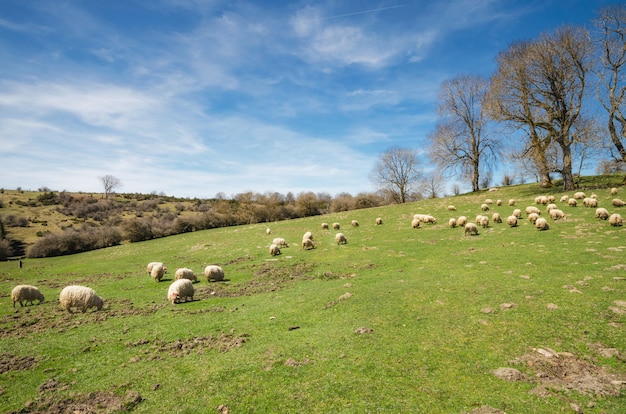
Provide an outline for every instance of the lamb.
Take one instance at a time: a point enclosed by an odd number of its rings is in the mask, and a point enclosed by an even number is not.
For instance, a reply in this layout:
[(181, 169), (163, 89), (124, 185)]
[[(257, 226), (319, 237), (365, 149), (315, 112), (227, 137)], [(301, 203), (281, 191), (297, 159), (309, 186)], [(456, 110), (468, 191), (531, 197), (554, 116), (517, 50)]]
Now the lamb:
[(478, 235), (478, 229), (475, 223), (470, 223), (472, 222), (465, 224), (465, 231), (464, 235), (466, 236), (469, 232), (470, 235)]
[(420, 228), (420, 220), (416, 218), (415, 217), (412, 221), (412, 228)]
[(512, 227), (516, 227), (517, 225), (517, 217), (513, 215), (507, 217), (507, 224)]
[(508, 201), (508, 205), (510, 206), (514, 206), (516, 201), (514, 200), (516, 199), (509, 199)]
[(530, 223), (535, 224), (539, 216), (537, 213), (532, 213), (527, 216), (529, 217), (527, 217)]
[(540, 219), (539, 217), (535, 223), (535, 227), (539, 230), (541, 231), (543, 230), (547, 230), (550, 228), (546, 219), (542, 217), (540, 217)]
[(158, 264), (159, 264), (164, 267), (163, 268), (164, 272), (167, 273), (167, 267), (161, 262), (150, 262), (146, 267), (148, 274), (151, 274), (151, 272), (154, 266)]
[(455, 211), (457, 210), (455, 206), (453, 205), (448, 205), (447, 208), (448, 211)]
[(595, 218), (598, 218), (603, 220), (607, 220), (609, 217), (609, 213), (607, 209), (603, 208), (597, 208), (595, 214)]
[(11, 297), (13, 302), (13, 306), (15, 309), (15, 303), (19, 301), (20, 306), (24, 306), (23, 301), (32, 305), (34, 300), (38, 300), (39, 305), (44, 301), (44, 296), (37, 287), (30, 285), (18, 285), (14, 287), (11, 293)]
[(499, 213), (495, 212), (492, 215), (492, 221), (495, 223), (502, 223), (502, 219)]
[(279, 247), (277, 244), (273, 243), (274, 244), (271, 244), (269, 248), (269, 252), (271, 256), (275, 256), (281, 254), (281, 252)]
[(489, 209), (489, 205), (485, 203), (484, 202), (481, 206), (481, 210), (484, 211), (488, 211)]
[(162, 263), (157, 263), (157, 264), (153, 266), (150, 275), (152, 279), (158, 282), (160, 282), (163, 277), (165, 273), (165, 268)]
[(610, 195), (613, 196), (617, 195), (618, 189), (614, 187), (610, 189)]
[(307, 238), (302, 240), (302, 248), (305, 250), (313, 249), (314, 247), (314, 245), (312, 239), (309, 239)]
[(551, 209), (549, 213), (550, 218), (554, 220), (565, 219), (566, 219), (566, 215), (562, 210), (558, 209)]
[(569, 199), (568, 200), (568, 206), (573, 207), (577, 207), (577, 200), (575, 198), (571, 198)]
[(622, 226), (622, 218), (620, 214), (616, 213), (613, 213), (609, 218), (609, 222), (611, 226), (615, 227)]
[(358, 221), (356, 220), (352, 220), (351, 222), (351, 226), (354, 227), (358, 227), (359, 225)]
[(329, 227), (328, 223), (325, 222), (321, 224), (321, 228), (324, 229), (329, 229)]
[(514, 216), (518, 219), (520, 219), (522, 214), (520, 209), (515, 209), (512, 214)]
[(382, 218), (378, 217), (376, 219), (376, 225), (382, 225)]
[(207, 265), (204, 270), (204, 274), (208, 282), (215, 281), (223, 281), (225, 278), (225, 276), (223, 268), (217, 265)]
[(176, 304), (182, 301), (187, 302), (185, 301), (189, 300), (193, 301), (194, 291), (193, 285), (191, 281), (187, 279), (180, 279), (174, 281), (169, 287), (167, 295), (167, 299), (173, 304)]
[(187, 268), (180, 268), (176, 270), (174, 279), (176, 280), (183, 279), (187, 279), (193, 281), (197, 281), (197, 277), (193, 271), (191, 269)]
[(464, 226), (466, 225), (468, 221), (466, 216), (460, 216), (457, 220), (457, 225), (460, 226)]
[(612, 205), (615, 207), (623, 207), (625, 204), (624, 200), (618, 199), (617, 198), (612, 200)]
[(332, 224), (334, 230), (339, 230), (340, 228), (340, 223), (335, 222), (334, 224), (333, 222), (333, 226)]
[(527, 208), (526, 206), (525, 213), (528, 215), (532, 213), (537, 213), (535, 214), (541, 215), (541, 211), (536, 207), (532, 206), (528, 206)]
[(450, 218), (448, 224), (450, 228), (455, 228), (457, 225), (457, 220), (454, 218)]
[(284, 238), (274, 238), (272, 244), (276, 244), (279, 248), (282, 247), (289, 247), (288, 244)]
[(89, 308), (95, 307), (97, 310), (101, 310), (104, 304), (103, 299), (98, 296), (94, 290), (88, 287), (75, 285), (64, 287), (60, 293), (60, 304), (62, 309), (72, 313), (72, 308), (80, 308), (84, 314)]
[(335, 241), (338, 245), (341, 244), (347, 244), (347, 240), (344, 234), (342, 233), (337, 233), (335, 237)]

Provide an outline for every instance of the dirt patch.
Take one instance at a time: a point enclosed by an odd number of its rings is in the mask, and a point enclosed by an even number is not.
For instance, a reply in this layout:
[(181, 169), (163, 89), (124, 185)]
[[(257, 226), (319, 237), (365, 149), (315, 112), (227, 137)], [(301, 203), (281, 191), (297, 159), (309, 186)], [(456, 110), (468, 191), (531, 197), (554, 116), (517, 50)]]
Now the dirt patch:
[[(239, 348), (249, 339), (249, 334), (235, 334), (232, 330), (229, 334), (223, 333), (213, 336), (213, 335), (183, 339), (178, 339), (174, 341), (154, 340), (143, 339), (133, 342), (129, 342), (125, 344), (128, 348), (143, 347), (142, 353), (145, 358), (149, 360), (159, 359), (164, 355), (174, 356), (174, 357), (187, 355), (193, 352), (201, 354), (210, 350), (216, 350), (220, 352), (226, 352), (232, 349)], [(128, 362), (134, 363), (142, 359), (141, 355), (133, 358)]]
[[(582, 394), (602, 396), (619, 396), (622, 389), (626, 383), (626, 375), (621, 376), (610, 373), (603, 367), (596, 366), (592, 362), (578, 358), (567, 352), (556, 352), (550, 349), (536, 348), (530, 353), (511, 361), (512, 364), (521, 365), (533, 373), (525, 375), (500, 376), (501, 378), (512, 381), (528, 381), (538, 384), (532, 393), (542, 396), (550, 395), (550, 390), (570, 392), (574, 391)], [(511, 368), (500, 368), (496, 372), (507, 372), (518, 371)]]
[(39, 361), (36, 357), (32, 356), (17, 356), (10, 354), (6, 353), (2, 353), (0, 356), (0, 374), (12, 371), (16, 371), (27, 370), (32, 368), (37, 365)]

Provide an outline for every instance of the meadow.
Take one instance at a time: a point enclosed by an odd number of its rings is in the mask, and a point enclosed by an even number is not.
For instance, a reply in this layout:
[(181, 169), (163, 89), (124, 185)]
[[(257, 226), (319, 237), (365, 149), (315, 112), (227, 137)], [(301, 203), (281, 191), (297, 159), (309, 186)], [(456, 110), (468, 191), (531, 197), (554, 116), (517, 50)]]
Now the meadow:
[[(546, 413), (563, 412), (626, 413), (626, 227), (614, 227), (594, 217), (595, 208), (570, 207), (558, 201), (565, 192), (525, 184), (470, 194), (293, 220), (199, 231), (63, 257), (24, 260), (21, 269), (15, 261), (0, 262), (0, 412), (18, 412), (327, 413), (403, 412), (420, 413)], [(539, 231), (523, 216), (517, 227), (492, 222), (476, 236), (465, 236), (462, 228), (448, 228), (448, 218), (464, 215), (473, 220), (486, 198), (494, 200), (486, 214), (510, 215), (513, 209), (534, 205), (535, 196), (553, 194), (567, 219), (549, 222), (549, 231)], [(59, 291), (68, 284), (92, 286), (105, 301), (104, 310), (70, 314), (59, 309)], [(165, 298), (176, 268), (189, 267), (197, 273), (194, 301), (173, 305)], [(622, 176), (587, 178), (583, 191), (596, 194), (600, 206), (626, 217), (626, 208), (611, 207), (609, 188), (620, 184)], [(43, 303), (14, 308), (9, 293), (16, 284), (37, 285), (47, 298)], [(151, 280), (144, 267), (150, 261), (163, 261), (169, 270), (161, 283)], [(201, 273), (208, 264), (222, 265), (227, 276), (225, 282), (208, 282)], [(338, 222), (349, 243), (340, 246), (334, 242), (335, 230), (321, 230), (321, 222)], [(273, 258), (267, 251), (274, 237), (284, 237), (290, 246)], [(415, 213), (433, 214), (438, 223), (410, 227)], [(303, 232), (312, 231), (316, 247), (310, 251), (299, 248)], [(626, 200), (626, 188), (619, 187), (618, 197)], [(515, 198), (515, 208), (506, 203)]]

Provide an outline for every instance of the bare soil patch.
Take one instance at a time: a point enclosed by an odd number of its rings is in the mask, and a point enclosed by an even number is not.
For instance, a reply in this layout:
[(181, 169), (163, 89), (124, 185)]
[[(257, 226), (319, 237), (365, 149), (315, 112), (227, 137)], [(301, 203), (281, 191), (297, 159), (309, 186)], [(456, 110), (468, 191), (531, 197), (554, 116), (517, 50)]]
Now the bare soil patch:
[[(232, 349), (239, 348), (249, 339), (249, 334), (236, 334), (232, 331), (229, 333), (222, 333), (218, 335), (213, 335), (183, 339), (179, 339), (172, 341), (141, 339), (133, 342), (129, 342), (125, 344), (128, 348), (143, 347), (142, 352), (143, 356), (149, 360), (161, 359), (163, 355), (167, 355), (175, 357), (187, 355), (193, 352), (201, 354), (210, 350), (216, 350), (220, 352), (226, 352)], [(136, 362), (142, 359), (142, 356), (132, 357), (130, 362)]]
[(0, 374), (12, 371), (16, 371), (27, 370), (37, 365), (39, 359), (33, 356), (17, 356), (7, 353), (2, 353), (0, 356)]

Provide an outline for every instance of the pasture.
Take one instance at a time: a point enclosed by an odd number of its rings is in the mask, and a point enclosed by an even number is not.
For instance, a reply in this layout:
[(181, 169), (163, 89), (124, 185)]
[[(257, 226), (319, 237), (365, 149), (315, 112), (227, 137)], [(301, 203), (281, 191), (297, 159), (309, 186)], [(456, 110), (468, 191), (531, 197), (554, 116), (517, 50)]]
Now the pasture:
[[(626, 411), (626, 227), (614, 227), (594, 217), (595, 208), (571, 207), (559, 202), (562, 190), (542, 190), (531, 184), (457, 196), (287, 221), (206, 230), (63, 257), (25, 260), (21, 269), (14, 260), (0, 263), (0, 412), (73, 412), (281, 413), (374, 412), (453, 413), (484, 412), (537, 413), (571, 412), (614, 413)], [(557, 221), (548, 218), (549, 231), (538, 231), (523, 215), (517, 227), (492, 222), (476, 236), (465, 236), (463, 228), (448, 228), (448, 218), (500, 212), (503, 218), (534, 203), (535, 195), (552, 194), (568, 217)], [(59, 291), (70, 283), (91, 286), (105, 301), (104, 310), (70, 314), (59, 309)], [(192, 268), (198, 277), (193, 301), (172, 306), (165, 295), (178, 267)], [(9, 292), (17, 284), (37, 285), (47, 299), (43, 304), (14, 308)], [(617, 185), (622, 177), (616, 177), (584, 192), (597, 194), (598, 205), (626, 217), (626, 208), (613, 208), (608, 187)], [(163, 261), (169, 270), (162, 282), (152, 281), (144, 267), (151, 261)], [(209, 263), (224, 267), (225, 282), (208, 282), (201, 273)], [(411, 222), (415, 213), (433, 214), (438, 223), (412, 228)], [(267, 251), (274, 237), (284, 237), (290, 245), (274, 258)], [(348, 244), (335, 244), (336, 229), (322, 230), (321, 223), (339, 222)], [(309, 250), (299, 248), (305, 231), (312, 231), (316, 248)], [(486, 213), (479, 208), (488, 197), (494, 201)], [(626, 189), (620, 186), (617, 198), (626, 199)], [(515, 207), (507, 206), (508, 199), (516, 199)], [(544, 205), (539, 205), (543, 217), (548, 217)], [(384, 224), (374, 225), (379, 216)]]

